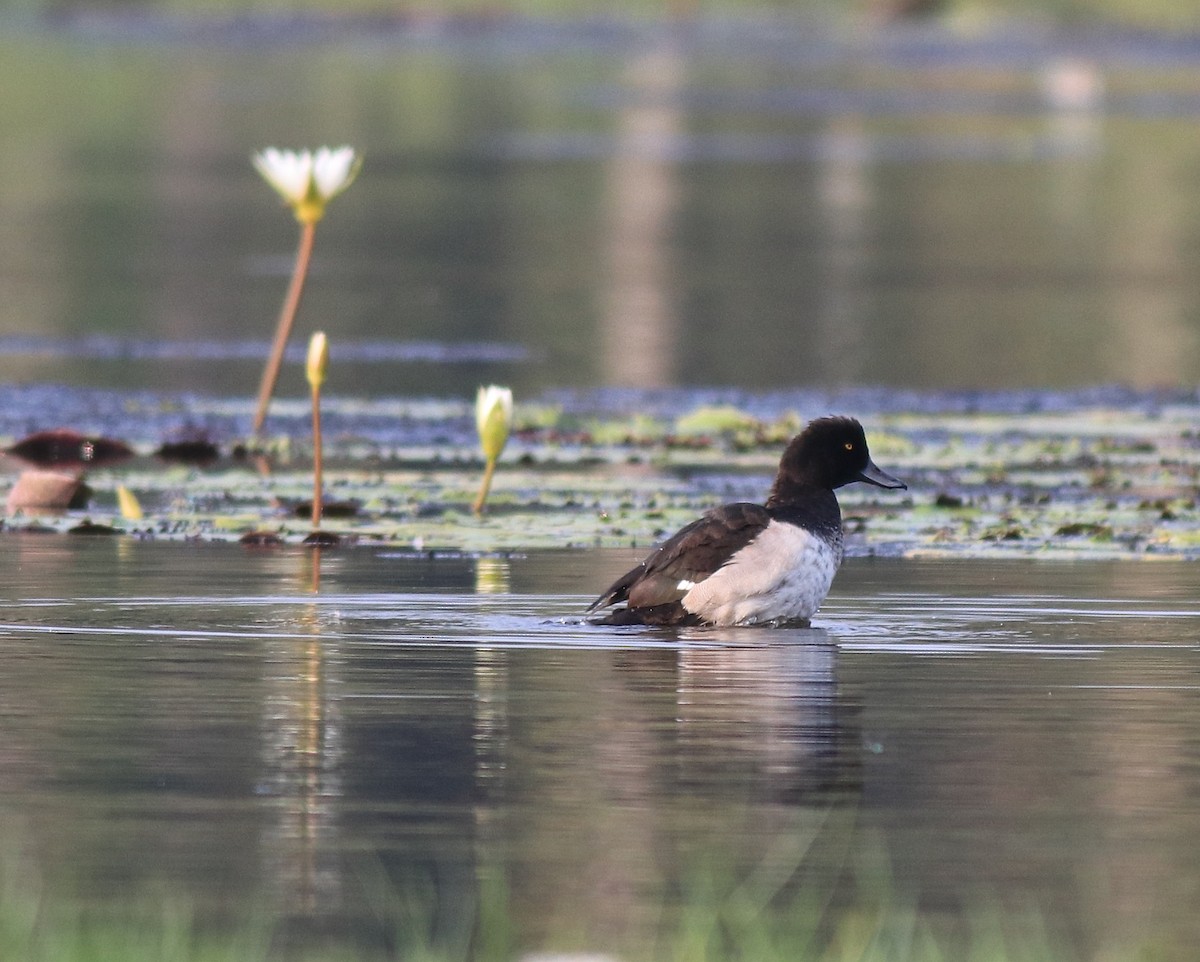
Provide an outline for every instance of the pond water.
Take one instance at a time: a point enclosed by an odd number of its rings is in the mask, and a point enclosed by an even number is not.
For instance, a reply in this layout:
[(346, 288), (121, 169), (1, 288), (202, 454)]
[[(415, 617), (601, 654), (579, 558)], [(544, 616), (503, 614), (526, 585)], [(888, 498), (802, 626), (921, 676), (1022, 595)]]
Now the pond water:
[(422, 947), (447, 958), (570, 950), (652, 959), (723, 924), (734, 945), (774, 938), (794, 949), (807, 925), (935, 937), (949, 952), (993, 938), (1056, 948), (1061, 958), (1110, 958), (1147, 947), (1182, 960), (1200, 940), (1194, 897), (1200, 888), (1200, 742), (1195, 731), (1200, 616), (1193, 565), (1181, 562), (1080, 564), (849, 559), (813, 630), (609, 630), (583, 623), (582, 608), (634, 555), (623, 550), (442, 557), (384, 548), (310, 552), (10, 533), (0, 558), (0, 706), (4, 735), (0, 804), (8, 850), (22, 852), (49, 886), (100, 905), (145, 897), (184, 899), (206, 923), (271, 919), (281, 946), (347, 945), (400, 953)]
[[(638, 558), (629, 550), (426, 552), (387, 532), (371, 547), (315, 552), (4, 531), (0, 572), (0, 937), (62, 902), (126, 914), (177, 900), (213, 931), (266, 929), (284, 956), (325, 945), (409, 958), (505, 958), (568, 949), (632, 959), (797, 958), (797, 945), (939, 945), (945, 958), (1193, 959), (1200, 940), (1200, 740), (1195, 731), (1200, 616), (1194, 563), (1152, 560), (1147, 544), (1194, 556), (1195, 433), (1188, 418), (1200, 378), (1199, 171), (1200, 55), (1183, 39), (1012, 23), (972, 32), (934, 23), (872, 31), (779, 17), (658, 23), (611, 20), (204, 18), (63, 4), (41, 21), (5, 15), (0, 57), (6, 116), (0, 136), (0, 424), (3, 441), (62, 425), (134, 439), (143, 455), (180, 430), (207, 432), (226, 450), (248, 432), (251, 398), (292, 262), (296, 226), (249, 165), (256, 148), (351, 143), (366, 156), (362, 174), (318, 227), (315, 258), (269, 433), (299, 445), (308, 432), (300, 346), (318, 326), (332, 338), (327, 427), (344, 469), (382, 471), (397, 444), (418, 467), (474, 456), (470, 399), (479, 383), (509, 383), (522, 403), (636, 418), (727, 400), (758, 414), (1005, 411), (1023, 422), (1079, 388), (1100, 412), (1082, 427), (1140, 473), (1103, 475), (1070, 416), (1053, 423), (1047, 445), (1013, 449), (1017, 475), (979, 524), (925, 516), (935, 538), (1017, 537), (1014, 561), (850, 558), (813, 631), (609, 631), (580, 619), (590, 597)], [(156, 477), (93, 474), (110, 514), (116, 483), (135, 489), (151, 514), (229, 513), (251, 496), (254, 524), (279, 522), (251, 470)], [(931, 457), (947, 426), (923, 423), (889, 437), (919, 507), (973, 483), (998, 485), (991, 432), (959, 462)], [(1080, 491), (1093, 499), (1086, 521), (1137, 562), (1039, 563), (1027, 556), (1078, 518)], [(1015, 506), (1046, 501), (1028, 473), (1043, 465), (1066, 515), (1018, 527)], [(438, 505), (445, 495), (391, 490), (369, 510), (394, 517)], [(744, 495), (745, 477), (686, 475), (690, 497)], [(586, 495), (577, 544), (592, 544), (610, 498)], [(1105, 434), (1110, 411), (1127, 419), (1116, 441)], [(667, 500), (685, 481), (650, 477)]]

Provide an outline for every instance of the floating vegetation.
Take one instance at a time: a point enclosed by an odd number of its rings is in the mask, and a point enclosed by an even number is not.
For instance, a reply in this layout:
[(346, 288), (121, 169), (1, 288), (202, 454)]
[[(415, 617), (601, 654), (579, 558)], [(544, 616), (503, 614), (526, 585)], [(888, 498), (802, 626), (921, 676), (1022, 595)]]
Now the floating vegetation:
[(741, 433), (757, 433), (761, 427), (761, 421), (732, 405), (716, 405), (699, 407), (679, 417), (676, 422), (676, 433), (683, 435), (704, 435), (708, 436), (733, 435)]
[[(1165, 399), (1129, 394), (1121, 406), (1101, 397), (1023, 396), (1023, 406), (1008, 398), (911, 397), (908, 411), (889, 410), (873, 395), (793, 398), (740, 395), (731, 400), (679, 390), (650, 396), (603, 393), (534, 400), (519, 411), (483, 516), (473, 514), (481, 467), (474, 404), (466, 400), (324, 398), (325, 502), (329, 530), (349, 541), (410, 546), (433, 544), (462, 551), (521, 550), (540, 547), (649, 546), (714, 503), (764, 498), (784, 438), (810, 417), (834, 411), (852, 411), (868, 425), (870, 442), (911, 485), (904, 498), (886, 502), (867, 489), (841, 491), (850, 554), (1050, 557), (1054, 558), (1200, 557), (1200, 400), (1190, 395)], [(294, 511), (313, 497), (308, 403), (277, 399), (277, 419), (286, 432), (262, 439), (270, 472), (259, 473), (253, 459), (237, 456), (246, 409), (221, 399), (126, 399), (117, 418), (87, 424), (80, 437), (158, 430), (158, 436), (133, 437), (131, 451), (157, 452), (178, 423), (201, 425), (214, 450), (231, 452), (206, 462), (169, 462), (147, 455), (88, 471), (88, 501), (59, 515), (36, 517), (12, 502), (4, 528), (65, 531), (86, 522), (145, 537), (236, 541), (266, 533), (283, 543), (298, 543), (313, 530)], [(123, 518), (118, 492), (123, 487), (141, 503), (142, 519)], [(81, 397), (81, 412), (100, 407)]]

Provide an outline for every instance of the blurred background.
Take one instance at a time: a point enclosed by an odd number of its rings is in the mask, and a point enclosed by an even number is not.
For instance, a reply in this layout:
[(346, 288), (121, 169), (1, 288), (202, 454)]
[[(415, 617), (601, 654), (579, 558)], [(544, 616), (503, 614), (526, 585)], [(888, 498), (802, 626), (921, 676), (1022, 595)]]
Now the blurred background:
[(259, 148), (352, 144), (366, 157), (359, 181), (333, 203), (317, 232), (315, 257), (280, 393), (303, 392), (299, 354), (314, 328), (331, 335), (335, 393), (469, 395), (482, 379), (510, 383), (521, 396), (560, 386), (731, 386), (758, 389), (862, 384), (922, 389), (1057, 388), (1111, 382), (1146, 388), (1192, 386), (1200, 379), (1200, 9), (1184, 0), (861, 0), (857, 2), (431, 2), (10, 2), (0, 22), (0, 382), (252, 394), (293, 262), (297, 225), (249, 163)]

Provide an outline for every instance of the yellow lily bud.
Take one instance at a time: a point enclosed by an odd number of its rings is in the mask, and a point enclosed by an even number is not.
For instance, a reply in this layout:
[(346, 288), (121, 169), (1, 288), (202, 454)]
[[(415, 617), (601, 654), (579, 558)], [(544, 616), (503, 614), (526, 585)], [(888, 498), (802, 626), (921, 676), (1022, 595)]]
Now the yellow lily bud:
[(478, 389), (476, 408), (476, 422), (482, 450), (486, 460), (490, 462), (498, 459), (507, 441), (512, 419), (513, 397), (510, 389), (492, 385)]
[(512, 419), (513, 399), (511, 389), (491, 385), (478, 390), (476, 408), (476, 423), (482, 449), (486, 462), (484, 476), (473, 509), (476, 514), (481, 515), (489, 492), (497, 461), (507, 441)]
[(326, 378), (329, 358), (328, 343), (325, 333), (318, 331), (313, 334), (310, 340), (306, 362), (306, 377), (311, 387), (315, 390), (323, 384)]
[(116, 490), (120, 514), (127, 520), (141, 520), (144, 516), (139, 501), (133, 493), (123, 485), (119, 485)]
[(303, 224), (314, 224), (323, 217), (328, 201), (346, 189), (354, 180), (361, 166), (361, 159), (352, 147), (345, 146), (334, 149), (323, 147), (315, 151), (292, 151), (268, 148), (253, 156), (253, 165), (293, 210), (297, 220)]

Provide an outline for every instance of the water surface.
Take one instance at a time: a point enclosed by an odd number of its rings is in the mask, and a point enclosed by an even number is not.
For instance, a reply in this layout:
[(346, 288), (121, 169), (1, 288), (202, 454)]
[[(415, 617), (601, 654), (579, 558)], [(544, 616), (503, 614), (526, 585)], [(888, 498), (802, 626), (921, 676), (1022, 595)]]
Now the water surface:
[(751, 930), (784, 933), (800, 919), (882, 905), (881, 925), (905, 926), (915, 916), (948, 944), (967, 939), (989, 912), (1078, 956), (1154, 942), (1172, 959), (1200, 938), (1193, 904), (1200, 877), (1200, 742), (1194, 732), (1200, 623), (1192, 565), (1180, 562), (1061, 564), (850, 559), (813, 630), (608, 630), (581, 621), (586, 601), (635, 558), (630, 551), (539, 552), (516, 556), (431, 555), (381, 548), (312, 552), (8, 534), (0, 561), (3, 749), (0, 803), (7, 835), (60, 890), (104, 902), (164, 891), (188, 898), (208, 920), (278, 917), (282, 942), (390, 946), (431, 943), (453, 955), (484, 927), (517, 952), (574, 948), (652, 959), (667, 930), (687, 930), (687, 918), (726, 918), (758, 905)]
[[(362, 177), (323, 221), (296, 341), (318, 326), (332, 336), (330, 443), (474, 452), (468, 401), (479, 383), (502, 381), (526, 398), (604, 411), (672, 414), (713, 399), (761, 412), (933, 413), (892, 449), (923, 499), (991, 474), (989, 439), (949, 466), (927, 454), (947, 436), (946, 416), (996, 404), (1023, 417), (1061, 402), (1023, 389), (1111, 383), (1168, 389), (1159, 399), (1108, 388), (1092, 398), (1099, 418), (1062, 421), (1027, 462), (1054, 474), (1054, 504), (1077, 521), (1083, 491), (1137, 536), (1138, 562), (849, 559), (814, 630), (612, 631), (582, 621), (585, 603), (639, 556), (626, 550), (476, 554), (413, 549), (411, 538), (329, 553), (4, 532), (0, 566), (0, 839), (53, 899), (102, 908), (179, 899), (207, 926), (268, 923), (283, 952), (328, 941), (401, 956), (429, 947), (449, 958), (572, 949), (659, 960), (721, 925), (731, 946), (798, 945), (807, 929), (931, 934), (956, 959), (990, 932), (1087, 960), (1143, 951), (1190, 961), (1200, 940), (1200, 740), (1195, 733), (1200, 618), (1194, 565), (1140, 551), (1162, 525), (1189, 528), (1195, 434), (1176, 396), (1200, 380), (1196, 261), (1197, 59), (1189, 44), (1149, 35), (1077, 34), (1018, 24), (968, 37), (936, 26), (864, 32), (777, 19), (658, 23), (416, 20), (365, 30), (126, 16), (18, 23), (0, 42), (7, 120), (0, 138), (0, 374), (5, 438), (66, 424), (155, 445), (179, 430), (209, 430), (222, 445), (245, 435), (250, 397), (290, 266), (296, 228), (248, 163), (255, 148), (352, 143), (366, 155)], [(1084, 435), (1139, 465), (1135, 483), (1101, 499)], [(217, 512), (251, 495), (258, 524), (270, 494), (241, 469), (203, 480)], [(271, 436), (307, 437), (298, 363), (285, 370)], [(168, 511), (201, 477), (120, 475), (152, 511)], [(999, 492), (998, 513), (1041, 494), (1025, 469)], [(1066, 104), (1054, 87), (1074, 70), (1096, 96)], [(704, 490), (745, 497), (746, 478), (714, 477)], [(380, 509), (401, 516), (433, 497), (422, 489)], [(1126, 433), (1106, 442), (1105, 408), (1124, 412)], [(976, 546), (994, 530), (966, 523), (950, 534)], [(1017, 533), (1061, 543), (1058, 520)]]
[[(875, 29), (789, 17), (655, 21), (420, 18), (356, 21), (160, 16), (146, 10), (13, 22), (0, 44), (0, 77), (10, 110), (0, 142), (0, 271), (8, 293), (0, 309), (0, 379), (250, 394), (276, 316), (296, 242), (295, 224), (248, 163), (255, 149), (351, 143), (366, 156), (362, 176), (321, 222), (296, 340), (321, 327), (332, 337), (332, 392), (468, 395), (481, 380), (510, 382), (521, 396), (568, 385), (730, 385), (762, 388), (863, 383), (943, 388), (1195, 383), (1200, 378), (1195, 190), (1198, 58), (1187, 38), (1010, 23), (967, 32), (934, 23)], [(298, 362), (285, 369), (281, 393), (303, 393)]]

